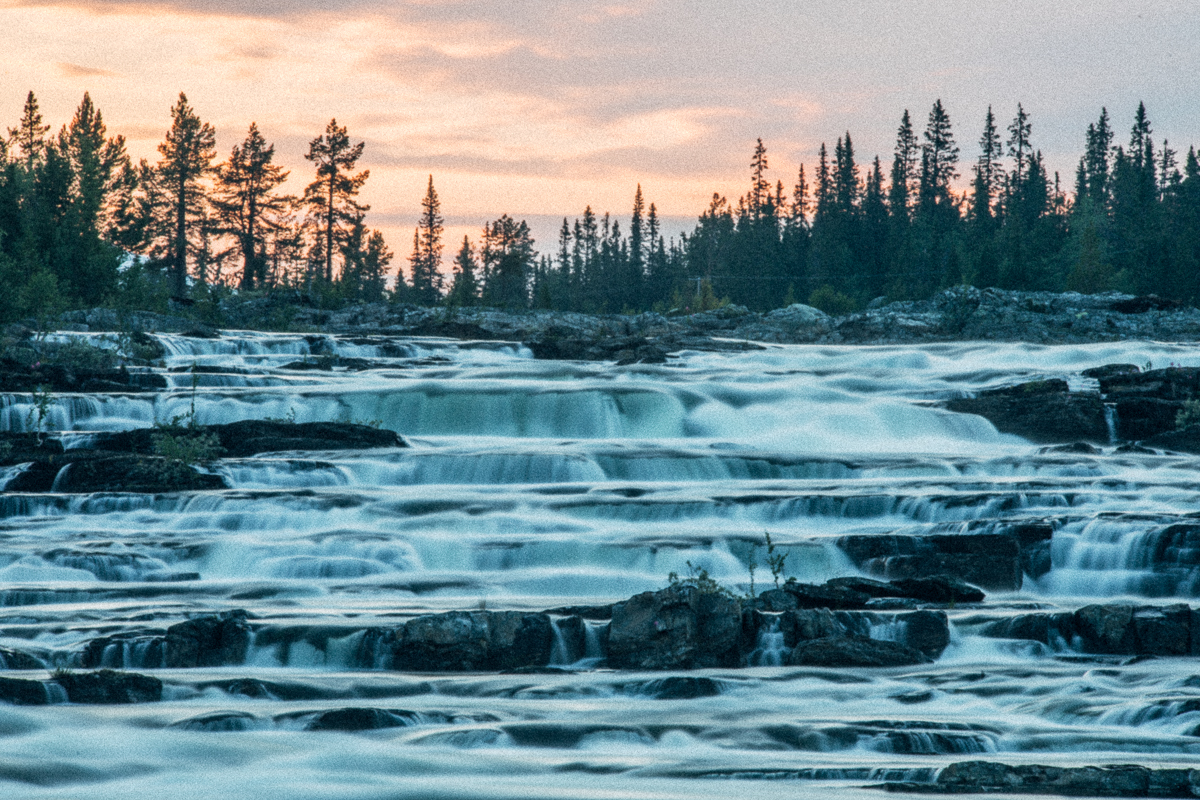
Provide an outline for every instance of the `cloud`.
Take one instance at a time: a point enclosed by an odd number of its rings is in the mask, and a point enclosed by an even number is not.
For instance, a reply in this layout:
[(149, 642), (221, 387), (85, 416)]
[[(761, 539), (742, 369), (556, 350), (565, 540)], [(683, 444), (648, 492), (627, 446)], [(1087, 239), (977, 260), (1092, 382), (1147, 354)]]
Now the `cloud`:
[(71, 78), (112, 77), (121, 77), (120, 74), (109, 70), (85, 66), (68, 62), (57, 62), (55, 66), (64, 77)]

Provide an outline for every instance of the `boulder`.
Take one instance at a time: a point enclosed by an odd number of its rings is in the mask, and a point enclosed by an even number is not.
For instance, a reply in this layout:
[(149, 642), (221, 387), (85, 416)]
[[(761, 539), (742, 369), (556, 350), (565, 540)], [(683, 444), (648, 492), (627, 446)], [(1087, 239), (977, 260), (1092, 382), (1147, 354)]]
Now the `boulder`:
[(49, 701), (49, 696), (45, 685), (41, 681), (33, 680), (0, 677), (0, 701), (11, 703), (17, 705), (46, 705)]
[(44, 669), (45, 665), (38, 659), (26, 653), (6, 648), (0, 648), (0, 670), (37, 670)]
[(397, 712), (384, 709), (370, 708), (341, 708), (317, 713), (305, 724), (305, 731), (344, 731), (348, 732), (384, 729), (411, 725), (417, 715), (411, 712)]
[(972, 398), (955, 398), (943, 403), (943, 407), (953, 412), (974, 414), (986, 418), (1001, 432), (1015, 434), (1038, 443), (1052, 443), (1080, 441), (1107, 443), (1109, 438), (1104, 403), (1098, 394), (1069, 392), (1065, 380), (1049, 379), (983, 392)]
[[(896, 534), (874, 535), (850, 535), (839, 537), (837, 545), (859, 569), (879, 578), (893, 579), (922, 578), (938, 575), (950, 575), (972, 584), (996, 591), (1020, 590), (1027, 567), (1038, 550), (1045, 551), (1053, 534), (1053, 525), (1049, 522), (1035, 521), (958, 534), (932, 534), (920, 536)], [(879, 587), (868, 588), (864, 585), (860, 590), (873, 597), (900, 596), (893, 587), (889, 596)], [(829, 584), (851, 587), (839, 578)]]
[(676, 585), (657, 592), (646, 592), (613, 606), (608, 643), (608, 658), (610, 666), (626, 669), (681, 669), (736, 666), (740, 662), (739, 645), (742, 630), (740, 601), (721, 594), (700, 592), (696, 587)]
[(931, 659), (919, 651), (900, 643), (855, 636), (827, 637), (799, 643), (790, 654), (787, 662), (789, 666), (846, 667), (893, 667), (929, 663)]
[(786, 647), (793, 648), (801, 642), (844, 635), (846, 630), (835, 618), (832, 612), (827, 607), (818, 609), (802, 609), (785, 612), (779, 615), (778, 622)]
[(1188, 655), (1190, 650), (1191, 610), (1185, 603), (1162, 607), (1141, 607), (1134, 612), (1132, 620), (1136, 643), (1136, 652), (1140, 655), (1152, 655), (1171, 656)]
[(782, 591), (792, 596), (795, 600), (795, 607), (807, 609), (825, 608), (834, 609), (863, 609), (872, 596), (841, 585), (817, 585), (792, 582), (785, 584)]
[(1156, 434), (1142, 440), (1140, 444), (1144, 447), (1194, 454), (1200, 454), (1200, 425), (1191, 425), (1182, 429), (1176, 430), (1170, 430)]
[(202, 616), (170, 626), (166, 633), (164, 652), (165, 665), (169, 668), (185, 668), (236, 665), (243, 663), (249, 646), (250, 638), (250, 629), (245, 610), (234, 610), (212, 615)]
[(1132, 624), (1134, 607), (1129, 605), (1109, 605), (1093, 604), (1077, 610), (1074, 615), (1074, 627), (1082, 638), (1085, 649), (1093, 653), (1112, 654), (1131, 654), (1135, 652), (1135, 631)]
[(63, 687), (70, 702), (82, 704), (125, 704), (158, 701), (162, 699), (162, 682), (157, 678), (140, 674), (103, 669), (96, 672), (84, 673), (56, 673), (52, 680)]
[(905, 645), (923, 654), (932, 660), (936, 660), (950, 643), (950, 637), (948, 617), (944, 611), (920, 610), (898, 615), (895, 619), (903, 625)]
[(392, 664), (395, 669), (426, 672), (495, 670), (545, 666), (549, 661), (553, 643), (552, 623), (546, 613), (502, 612), (451, 612), (414, 618), (395, 633), (392, 645)]

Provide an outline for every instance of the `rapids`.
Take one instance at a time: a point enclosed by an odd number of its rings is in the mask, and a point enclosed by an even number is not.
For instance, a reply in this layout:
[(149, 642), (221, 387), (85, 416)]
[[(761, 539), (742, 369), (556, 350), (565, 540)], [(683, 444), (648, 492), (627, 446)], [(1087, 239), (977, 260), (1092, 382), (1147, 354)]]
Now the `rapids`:
[[(95, 432), (143, 427), (191, 413), (203, 425), (251, 419), (364, 422), (398, 431), (410, 448), (272, 454), (214, 463), (232, 489), (190, 494), (0, 494), (0, 647), (32, 653), (54, 668), (78, 669), (84, 643), (111, 636), (101, 663), (162, 677), (164, 701), (131, 706), (0, 705), (0, 798), (554, 798), (881, 797), (867, 783), (928, 779), (950, 761), (987, 756), (1012, 763), (1194, 765), (1200, 755), (1200, 671), (1194, 658), (1127, 659), (1083, 655), (1072, 641), (1050, 645), (978, 636), (981, 618), (1123, 598), (1144, 604), (1192, 601), (1200, 592), (1200, 553), (1159, 547), (1159, 533), (1200, 511), (1196, 458), (1105, 449), (1099, 454), (1047, 452), (976, 417), (941, 411), (935, 401), (1034, 378), (1065, 377), (1075, 391), (1094, 389), (1079, 371), (1109, 363), (1200, 365), (1195, 347), (1144, 342), (1059, 346), (966, 343), (919, 346), (780, 346), (734, 354), (683, 352), (663, 366), (541, 361), (512, 343), (228, 332), (213, 341), (161, 334), (170, 389), (158, 393), (54, 396), (47, 423), (70, 449)], [(700, 568), (737, 591), (769, 583), (764, 533), (788, 556), (783, 574), (809, 583), (859, 573), (836, 541), (846, 535), (956, 533), (1022, 521), (1052, 524), (1051, 569), (1012, 593), (990, 593), (986, 611), (950, 611), (954, 640), (937, 663), (911, 668), (841, 670), (782, 667), (779, 630), (766, 630), (747, 669), (689, 672), (704, 682), (671, 682), (672, 675), (607, 671), (594, 622), (580, 653), (557, 636), (551, 670), (539, 674), (417, 675), (358, 668), (354, 659), (365, 629), (425, 613), (459, 609), (541, 609), (611, 603)], [(245, 666), (167, 671), (145, 637), (188, 615), (247, 609), (255, 632)], [(356, 734), (321, 729), (324, 711), (377, 708), (388, 726)], [(33, 398), (0, 394), (0, 430), (29, 430)], [(366, 368), (298, 369), (287, 366), (328, 356), (366, 360)], [(0, 489), (16, 472), (0, 470)]]

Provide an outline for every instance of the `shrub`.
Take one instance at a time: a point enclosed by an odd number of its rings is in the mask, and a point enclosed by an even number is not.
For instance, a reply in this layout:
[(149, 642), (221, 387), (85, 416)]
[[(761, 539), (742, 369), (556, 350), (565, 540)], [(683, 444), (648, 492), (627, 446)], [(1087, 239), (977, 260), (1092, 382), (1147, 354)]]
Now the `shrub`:
[(1177, 414), (1175, 419), (1176, 429), (1181, 430), (1190, 426), (1200, 424), (1200, 400), (1189, 400), (1184, 402), (1183, 407)]
[(809, 295), (807, 304), (831, 315), (838, 315), (850, 313), (857, 310), (858, 306), (854, 299), (847, 295), (834, 289), (831, 285), (825, 284), (815, 290)]

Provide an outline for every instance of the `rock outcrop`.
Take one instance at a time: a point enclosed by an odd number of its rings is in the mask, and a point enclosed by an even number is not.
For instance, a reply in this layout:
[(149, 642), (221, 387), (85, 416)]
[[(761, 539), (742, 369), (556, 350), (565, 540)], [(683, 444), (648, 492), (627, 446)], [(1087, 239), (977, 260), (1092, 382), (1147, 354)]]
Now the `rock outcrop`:
[(1054, 795), (1071, 797), (1160, 798), (1187, 798), (1200, 796), (1200, 770), (1176, 769), (1156, 769), (1135, 765), (1067, 767), (1035, 765), (1017, 765), (980, 761), (956, 762), (942, 769), (934, 783), (897, 782), (885, 784), (883, 788), (896, 792), (954, 794), (975, 794), (988, 793)]

